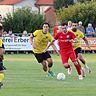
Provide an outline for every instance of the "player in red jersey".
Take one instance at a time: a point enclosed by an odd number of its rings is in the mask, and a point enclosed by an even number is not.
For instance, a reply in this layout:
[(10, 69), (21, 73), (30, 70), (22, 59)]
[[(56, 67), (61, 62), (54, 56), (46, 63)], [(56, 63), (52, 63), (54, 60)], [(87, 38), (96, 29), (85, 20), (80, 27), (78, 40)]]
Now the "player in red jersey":
[(76, 42), (77, 40), (75, 35), (73, 35), (75, 34), (69, 31), (68, 32), (65, 24), (63, 27), (62, 25), (62, 32), (58, 32), (54, 38), (54, 39), (49, 45), (47, 48), (56, 40), (58, 40), (59, 47), (60, 49), (60, 53), (62, 61), (63, 64), (66, 69), (68, 69), (68, 74), (70, 75), (72, 73), (72, 69), (70, 64), (68, 62), (69, 57), (75, 66), (79, 77), (79, 80), (82, 80), (83, 78), (83, 77), (81, 73), (82, 69), (81, 71), (81, 67), (79, 63), (76, 58), (76, 57), (72, 44), (72, 42)]

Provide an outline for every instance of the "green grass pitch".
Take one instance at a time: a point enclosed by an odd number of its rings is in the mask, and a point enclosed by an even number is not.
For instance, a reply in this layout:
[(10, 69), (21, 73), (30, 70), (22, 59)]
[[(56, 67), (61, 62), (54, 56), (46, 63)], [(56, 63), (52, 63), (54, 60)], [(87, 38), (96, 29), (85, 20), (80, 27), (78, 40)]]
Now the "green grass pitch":
[[(60, 72), (62, 72), (66, 75), (66, 79), (64, 81), (60, 81), (56, 79), (56, 77), (53, 78), (47, 77), (45, 73), (43, 72), (42, 67), (40, 64), (38, 64), (35, 58), (32, 54), (21, 54), (13, 55), (15, 54), (10, 55), (6, 54), (8, 55), (5, 55), (5, 59), (4, 64), (7, 68), (7, 69), (5, 72), (4, 86), (0, 89), (0, 96), (96, 96), (96, 54), (83, 54), (86, 60), (88, 65), (89, 65), (92, 70), (92, 73), (87, 75), (82, 81), (78, 80), (78, 77), (74, 65), (73, 67), (73, 71), (71, 76), (67, 76), (67, 71), (63, 66), (61, 62), (61, 60), (59, 56), (55, 55), (52, 54), (53, 62), (54, 60), (54, 65), (52, 69), (56, 74)], [(69, 62), (71, 63), (70, 60)]]

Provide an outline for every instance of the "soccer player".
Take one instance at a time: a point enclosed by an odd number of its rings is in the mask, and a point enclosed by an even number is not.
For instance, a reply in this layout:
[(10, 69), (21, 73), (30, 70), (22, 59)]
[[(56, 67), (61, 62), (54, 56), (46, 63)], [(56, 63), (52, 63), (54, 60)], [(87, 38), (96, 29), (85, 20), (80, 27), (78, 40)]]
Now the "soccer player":
[(76, 55), (76, 56), (84, 65), (84, 69), (87, 70), (85, 71), (90, 73), (91, 71), (87, 64), (86, 63), (86, 62), (82, 55), (82, 50), (80, 42), (80, 39), (83, 39), (87, 46), (88, 46), (89, 50), (91, 49), (88, 42), (87, 38), (84, 36), (83, 32), (82, 32), (75, 27), (73, 27), (72, 30), (76, 36), (77, 37), (77, 41), (78, 42), (74, 43), (74, 48)]
[[(45, 22), (45, 23), (42, 24), (42, 30), (37, 30), (30, 35), (30, 41), (33, 46), (33, 52), (39, 64), (40, 63), (41, 63), (44, 71), (48, 73), (48, 76), (54, 76), (55, 75), (52, 71), (51, 69), (53, 65), (53, 62), (51, 57), (48, 51), (45, 51), (45, 50), (48, 45), (48, 43), (52, 41), (53, 39), (53, 38), (49, 32), (49, 24)], [(53, 48), (55, 48), (55, 45), (53, 45)]]
[(0, 26), (0, 89), (3, 85), (3, 83), (2, 82), (4, 78), (4, 70), (3, 61), (3, 57), (5, 50), (4, 49), (4, 45), (2, 41), (2, 38), (3, 28), (4, 27)]
[(62, 61), (63, 64), (66, 69), (68, 69), (68, 74), (70, 75), (72, 71), (72, 67), (71, 66), (68, 62), (69, 57), (75, 66), (78, 74), (79, 80), (82, 80), (83, 78), (82, 74), (81, 73), (82, 69), (81, 71), (81, 67), (78, 61), (77, 61), (75, 52), (72, 45), (72, 42), (77, 42), (77, 40), (75, 34), (69, 31), (67, 31), (67, 27), (68, 26), (64, 25), (62, 27), (62, 32), (57, 33), (54, 39), (56, 39), (52, 41), (47, 48), (52, 44), (54, 44), (52, 43), (56, 40), (58, 40), (58, 42), (60, 49), (60, 53)]

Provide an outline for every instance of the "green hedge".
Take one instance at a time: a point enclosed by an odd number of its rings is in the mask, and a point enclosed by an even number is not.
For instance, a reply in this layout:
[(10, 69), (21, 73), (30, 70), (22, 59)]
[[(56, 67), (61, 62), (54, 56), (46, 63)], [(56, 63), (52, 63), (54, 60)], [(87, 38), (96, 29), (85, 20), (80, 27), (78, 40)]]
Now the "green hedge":
[(40, 28), (41, 24), (45, 21), (43, 16), (39, 14), (36, 14), (32, 13), (30, 9), (28, 8), (21, 8), (23, 9), (18, 9), (12, 14), (8, 13), (6, 18), (4, 18), (3, 23), (4, 29), (7, 31), (12, 30), (14, 34), (16, 31), (16, 33), (20, 33), (24, 31), (22, 30), (27, 30), (28, 32), (32, 32), (39, 28)]
[(74, 22), (82, 21), (84, 24), (84, 26), (87, 26), (88, 23), (92, 23), (95, 27), (96, 23), (96, 2), (91, 3), (93, 2), (88, 3), (90, 4), (86, 4), (82, 3), (84, 4), (79, 3), (72, 6), (67, 7), (69, 8), (65, 8), (58, 10), (57, 11), (57, 18), (62, 22), (66, 21), (71, 20)]

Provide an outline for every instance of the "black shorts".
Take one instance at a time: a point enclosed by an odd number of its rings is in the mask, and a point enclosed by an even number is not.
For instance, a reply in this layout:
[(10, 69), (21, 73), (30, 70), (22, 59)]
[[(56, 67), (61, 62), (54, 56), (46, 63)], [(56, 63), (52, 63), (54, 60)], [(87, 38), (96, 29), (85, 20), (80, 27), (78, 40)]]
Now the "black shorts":
[(47, 59), (52, 57), (50, 56), (49, 52), (44, 52), (46, 53), (39, 53), (41, 54), (35, 53), (34, 54), (38, 62), (40, 63), (44, 60), (48, 60)]
[(76, 58), (78, 55), (78, 53), (82, 53), (82, 49), (79, 47), (75, 49)]
[(3, 67), (3, 62), (0, 62), (0, 71), (4, 70)]

